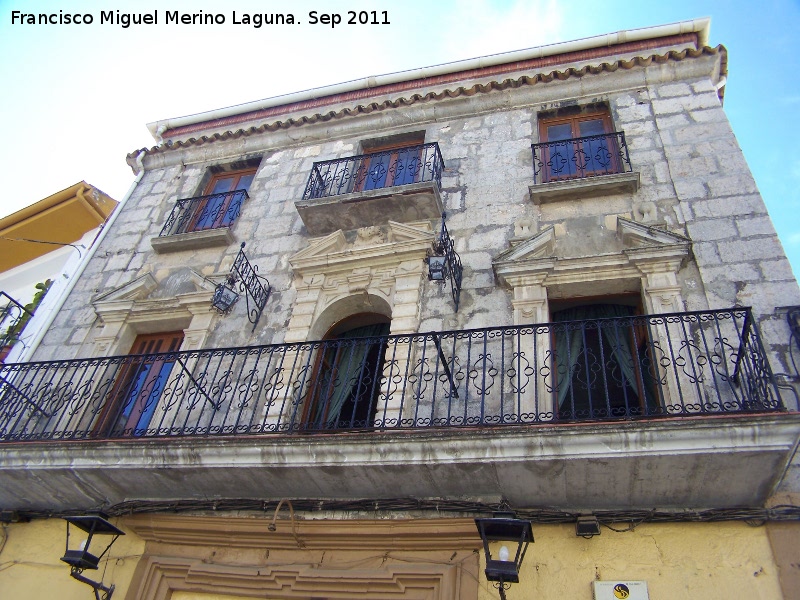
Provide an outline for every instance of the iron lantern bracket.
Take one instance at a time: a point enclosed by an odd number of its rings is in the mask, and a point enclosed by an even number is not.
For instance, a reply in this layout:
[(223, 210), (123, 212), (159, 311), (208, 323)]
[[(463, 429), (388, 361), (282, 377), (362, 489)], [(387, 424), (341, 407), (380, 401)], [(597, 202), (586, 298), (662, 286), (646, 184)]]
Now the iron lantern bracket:
[[(455, 306), (455, 312), (458, 312), (463, 274), (463, 267), (459, 254), (455, 251), (454, 242), (446, 226), (446, 213), (443, 212), (440, 232), (435, 241), (433, 247), (433, 255), (426, 259), (429, 269), (429, 279), (441, 281), (448, 279), (450, 283), (451, 293)], [(435, 257), (440, 257), (444, 259), (444, 266), (436, 272), (440, 273), (435, 278), (432, 268), (432, 259)], [(441, 260), (436, 262), (441, 264)]]
[[(231, 287), (226, 289), (233, 291), (233, 286), (238, 284), (239, 292), (244, 293), (247, 305), (247, 313), (248, 319), (253, 325), (252, 332), (255, 328), (263, 312), (272, 290), (267, 278), (258, 274), (258, 267), (250, 262), (244, 252), (245, 242), (242, 242), (240, 249), (231, 267), (227, 282)], [(218, 289), (226, 286), (219, 284)]]

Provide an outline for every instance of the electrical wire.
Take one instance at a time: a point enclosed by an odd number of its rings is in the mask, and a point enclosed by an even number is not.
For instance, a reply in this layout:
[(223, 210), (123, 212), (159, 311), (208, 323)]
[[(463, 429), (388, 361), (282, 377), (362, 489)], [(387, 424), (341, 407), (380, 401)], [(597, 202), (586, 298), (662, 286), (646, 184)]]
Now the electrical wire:
[[(769, 508), (758, 507), (738, 508), (717, 508), (702, 510), (607, 510), (572, 512), (546, 508), (524, 509), (514, 509), (505, 503), (490, 503), (452, 499), (427, 499), (407, 498), (373, 499), (346, 500), (310, 499), (292, 499), (294, 510), (302, 513), (337, 512), (372, 514), (377, 512), (402, 513), (416, 512), (460, 516), (472, 516), (496, 512), (502, 507), (512, 509), (519, 518), (528, 520), (536, 524), (560, 524), (575, 523), (577, 517), (591, 512), (603, 525), (614, 523), (628, 523), (635, 527), (642, 523), (746, 521), (757, 523), (763, 522), (800, 521), (800, 506), (790, 505), (780, 505)], [(218, 499), (214, 500), (127, 501), (105, 508), (104, 512), (115, 517), (130, 515), (159, 513), (224, 512), (248, 512), (273, 513), (280, 502), (251, 499)], [(93, 511), (18, 511), (22, 518), (55, 518)]]
[(82, 259), (82, 254), (78, 246), (74, 244), (49, 241), (39, 240), (24, 238), (13, 238), (4, 236), (0, 236), (0, 239), (8, 241), (18, 241), (34, 243), (46, 244), (62, 246), (69, 246), (75, 249), (78, 253)]

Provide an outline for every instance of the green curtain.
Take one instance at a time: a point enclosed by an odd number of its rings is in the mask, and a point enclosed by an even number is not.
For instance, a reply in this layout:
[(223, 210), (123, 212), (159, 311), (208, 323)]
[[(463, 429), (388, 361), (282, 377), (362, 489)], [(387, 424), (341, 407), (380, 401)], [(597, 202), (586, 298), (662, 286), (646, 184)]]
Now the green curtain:
[[(329, 396), (326, 402), (321, 396), (314, 407), (312, 422), (314, 426), (336, 427), (340, 419), (342, 407), (358, 382), (366, 365), (369, 352), (380, 340), (373, 339), (356, 342), (351, 345), (346, 344), (326, 350), (330, 370), (322, 375), (322, 380), (319, 388), (324, 396)], [(389, 327), (385, 322), (353, 329), (339, 335), (337, 339), (345, 340), (357, 338), (367, 338), (385, 335)]]
[[(563, 409), (571, 387), (574, 373), (585, 366), (578, 364), (584, 348), (584, 328), (578, 323), (575, 330), (556, 331), (556, 362), (558, 407)], [(620, 369), (622, 376), (632, 390), (637, 390), (635, 366), (629, 340), (629, 328), (601, 327), (599, 331), (606, 342), (613, 358)], [(597, 304), (575, 307), (554, 313), (553, 322), (594, 320), (617, 317), (633, 316), (633, 307), (624, 305), (608, 304)]]

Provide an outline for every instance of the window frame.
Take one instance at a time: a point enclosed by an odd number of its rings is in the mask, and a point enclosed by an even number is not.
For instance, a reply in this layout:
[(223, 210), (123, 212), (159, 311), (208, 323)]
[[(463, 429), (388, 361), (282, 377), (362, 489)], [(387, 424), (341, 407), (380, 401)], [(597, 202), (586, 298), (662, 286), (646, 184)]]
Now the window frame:
[[(304, 399), (300, 422), (302, 429), (327, 429), (331, 430), (370, 427), (374, 423), (380, 391), (380, 379), (383, 369), (385, 347), (383, 343), (369, 345), (362, 359), (358, 377), (359, 384), (365, 372), (378, 378), (372, 381), (371, 389), (365, 399), (360, 392), (349, 391), (334, 421), (330, 415), (330, 401), (336, 387), (348, 384), (344, 382), (335, 383), (342, 363), (353, 359), (346, 349), (350, 347), (342, 336), (350, 332), (374, 325), (381, 325), (386, 330), (379, 336), (384, 337), (390, 334), (391, 319), (380, 313), (355, 313), (333, 324), (322, 338), (323, 343), (328, 342), (317, 351), (310, 381), (311, 385)], [(342, 412), (346, 406), (351, 408), (351, 427), (343, 427)], [(355, 419), (357, 411), (365, 409), (364, 401), (368, 402), (364, 425), (353, 425), (363, 419)], [(338, 346), (330, 343), (341, 339), (344, 345)]]
[[(591, 400), (593, 393), (592, 389), (588, 389), (588, 405), (579, 407), (577, 403), (571, 405), (570, 400), (563, 408), (559, 402), (558, 396), (561, 385), (566, 385), (566, 389), (572, 388), (581, 374), (581, 368), (586, 369), (585, 364), (572, 373), (568, 380), (560, 381), (553, 391), (553, 405), (560, 419), (572, 421), (591, 420), (599, 417), (605, 419), (617, 417), (626, 418), (647, 412), (649, 403), (659, 406), (663, 403), (660, 386), (650, 390), (644, 379), (645, 375), (653, 378), (653, 373), (647, 373), (650, 369), (642, 359), (647, 352), (652, 350), (652, 334), (646, 325), (634, 324), (627, 332), (627, 339), (633, 365), (635, 379), (617, 386), (624, 395), (611, 397), (608, 374), (611, 360), (616, 360), (613, 355), (605, 356), (604, 376), (591, 387), (600, 383), (608, 395), (609, 406), (597, 408), (597, 403)], [(554, 301), (548, 305), (550, 320), (554, 325), (568, 321), (553, 318), (559, 313), (574, 308), (588, 308), (594, 306), (625, 306), (631, 309), (630, 317), (643, 316), (644, 312), (642, 299), (639, 294), (611, 294), (613, 295), (592, 296)], [(579, 351), (578, 357), (586, 351), (585, 344), (590, 341), (599, 348), (608, 346), (609, 341), (603, 337), (600, 329), (584, 328), (583, 333), (582, 347)], [(554, 366), (561, 364), (558, 354), (558, 336), (567, 334), (554, 329), (551, 334), (551, 344)], [(635, 403), (626, 398), (625, 385), (635, 394)], [(581, 321), (592, 321), (604, 318), (595, 316), (577, 320)], [(608, 410), (609, 414), (594, 416), (591, 412)], [(591, 414), (580, 414), (586, 409)]]
[[(136, 335), (127, 356), (131, 358), (120, 369), (116, 376), (109, 402), (97, 422), (97, 430), (115, 437), (137, 437), (136, 430), (147, 429), (152, 421), (154, 413), (163, 392), (163, 388), (153, 400), (152, 410), (143, 425), (144, 409), (152, 392), (142, 395), (143, 391), (155, 386), (162, 377), (169, 378), (175, 362), (166, 361), (163, 357), (150, 362), (144, 357), (154, 354), (179, 352), (184, 343), (185, 337), (185, 330), (171, 331)], [(139, 416), (135, 416), (138, 408)], [(168, 370), (163, 372), (168, 364)], [(139, 379), (144, 374), (144, 379)]]
[[(419, 165), (422, 147), (425, 143), (425, 131), (418, 131), (361, 141), (362, 158), (356, 172), (355, 185), (352, 191), (356, 192), (377, 190), (400, 185), (405, 185), (417, 182), (420, 177), (420, 167), (416, 168), (411, 181), (406, 180), (407, 176), (403, 176), (403, 181), (398, 183), (396, 173), (392, 185), (386, 185), (386, 181), (396, 168), (399, 160), (406, 164), (415, 162)], [(379, 166), (385, 166), (385, 173), (379, 184), (370, 184), (370, 172)], [(415, 156), (406, 150), (417, 146), (421, 147)], [(384, 162), (384, 157), (388, 156), (388, 164)]]

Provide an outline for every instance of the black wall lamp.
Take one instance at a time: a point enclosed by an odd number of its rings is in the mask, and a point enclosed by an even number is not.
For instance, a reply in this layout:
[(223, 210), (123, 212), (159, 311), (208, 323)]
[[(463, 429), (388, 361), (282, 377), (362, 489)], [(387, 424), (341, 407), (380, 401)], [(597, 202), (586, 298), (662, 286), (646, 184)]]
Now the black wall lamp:
[[(492, 518), (476, 518), (475, 522), (483, 543), (486, 563), (485, 574), (487, 581), (492, 581), (499, 591), (501, 600), (506, 600), (505, 591), (509, 588), (511, 583), (519, 583), (519, 571), (529, 544), (534, 541), (530, 521), (515, 518), (514, 513), (494, 513)], [(494, 542), (502, 543), (497, 553), (497, 558), (493, 557), (489, 545)], [(512, 560), (509, 546), (513, 547), (514, 554)]]
[(459, 305), (461, 286), (463, 274), (463, 268), (460, 257), (454, 248), (454, 241), (450, 236), (445, 223), (447, 213), (443, 212), (440, 234), (434, 242), (433, 253), (425, 259), (428, 266), (428, 276), (431, 281), (443, 282), (448, 279), (450, 280), (451, 292), (455, 305), (455, 311), (457, 312)]
[(258, 267), (251, 264), (244, 252), (245, 242), (242, 242), (239, 252), (225, 281), (217, 285), (212, 300), (212, 307), (224, 315), (229, 312), (240, 296), (235, 289), (238, 283), (239, 292), (244, 292), (247, 303), (248, 320), (253, 324), (253, 332), (271, 293), (271, 286), (266, 278), (258, 274)]
[[(99, 513), (94, 515), (63, 517), (67, 522), (66, 547), (65, 555), (60, 559), (71, 566), (71, 577), (92, 587), (96, 600), (111, 600), (115, 585), (106, 586), (101, 582), (95, 582), (82, 574), (85, 569), (97, 570), (101, 559), (109, 550), (118, 537), (126, 534), (110, 523), (105, 514)], [(88, 534), (87, 540), (83, 541), (75, 548), (70, 549), (70, 526), (76, 527)], [(111, 537), (110, 542), (104, 547), (102, 546), (103, 542), (93, 544), (95, 536), (102, 536), (105, 540)], [(94, 548), (102, 548), (99, 552)]]

